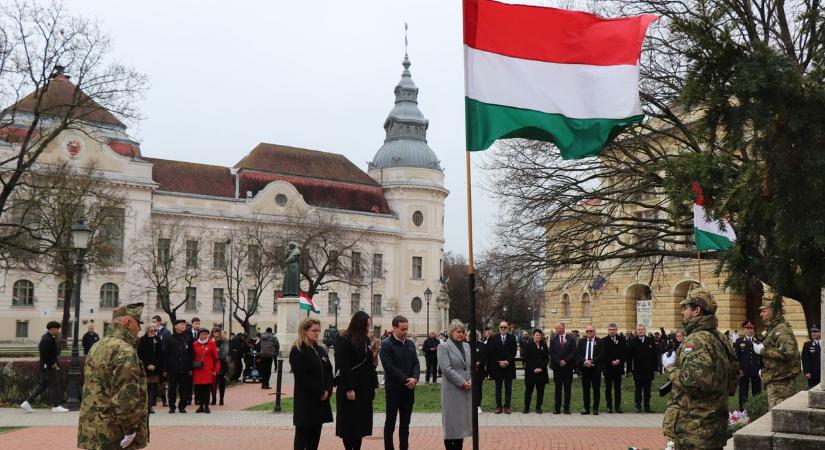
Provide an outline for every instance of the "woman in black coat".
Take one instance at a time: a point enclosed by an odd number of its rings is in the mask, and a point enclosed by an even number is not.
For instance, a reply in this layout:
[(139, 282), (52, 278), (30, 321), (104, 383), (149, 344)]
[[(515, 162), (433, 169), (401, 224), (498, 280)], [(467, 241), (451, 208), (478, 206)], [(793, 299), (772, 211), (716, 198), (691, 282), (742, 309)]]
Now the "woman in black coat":
[(336, 436), (341, 437), (346, 450), (360, 450), (363, 437), (372, 435), (373, 426), (373, 402), (378, 384), (377, 374), (373, 362), (373, 357), (369, 345), (368, 330), (370, 326), (370, 316), (359, 310), (352, 318), (348, 328), (335, 339), (335, 364), (338, 375), (336, 379), (337, 386), (336, 399)]
[(475, 392), (476, 400), (474, 407), (478, 409), (478, 412), (481, 412), (480, 405), (482, 398), (482, 388), (483, 382), (486, 377), (487, 363), (487, 356), (486, 343), (482, 341), (478, 331), (475, 331), (476, 343), (476, 370), (473, 374), (472, 388)]
[(157, 326), (153, 324), (146, 328), (145, 334), (139, 339), (137, 347), (137, 354), (143, 365), (146, 373), (149, 412), (154, 414), (154, 408), (158, 393), (158, 389), (162, 368), (160, 364), (163, 359), (161, 352), (161, 343), (157, 336)]
[(330, 398), (333, 388), (332, 366), (326, 352), (319, 343), (321, 331), (320, 322), (316, 319), (307, 317), (300, 322), (297, 337), (290, 351), (289, 360), (294, 376), (294, 402), (293, 423), (296, 428), (294, 442), (294, 450), (317, 450), (319, 443), (322, 425), (333, 421), (330, 403)]
[(525, 367), (525, 387), (524, 414), (529, 413), (533, 388), (535, 387), (537, 397), (535, 413), (541, 414), (544, 395), (544, 387), (549, 381), (548, 371), (549, 355), (547, 344), (545, 343), (542, 331), (536, 328), (532, 335), (532, 340), (522, 347)]

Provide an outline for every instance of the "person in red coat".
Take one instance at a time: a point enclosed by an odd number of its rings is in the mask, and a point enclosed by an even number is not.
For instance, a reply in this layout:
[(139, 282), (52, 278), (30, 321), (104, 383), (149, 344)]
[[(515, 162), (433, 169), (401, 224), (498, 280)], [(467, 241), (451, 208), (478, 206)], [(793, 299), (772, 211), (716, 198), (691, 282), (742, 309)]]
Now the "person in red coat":
[(198, 339), (193, 344), (193, 367), (192, 376), (195, 393), (195, 399), (198, 406), (196, 413), (210, 413), (209, 405), (211, 388), (214, 378), (220, 371), (220, 365), (218, 351), (216, 344), (210, 337), (210, 333), (208, 329), (203, 328), (198, 331)]

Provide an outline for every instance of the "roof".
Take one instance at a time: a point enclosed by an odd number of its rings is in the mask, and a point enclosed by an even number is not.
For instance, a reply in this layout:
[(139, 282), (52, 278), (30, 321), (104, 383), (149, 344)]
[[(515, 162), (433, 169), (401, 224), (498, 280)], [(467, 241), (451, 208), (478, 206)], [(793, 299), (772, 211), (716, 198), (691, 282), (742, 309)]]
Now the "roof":
[[(125, 128), (124, 124), (111, 113), (82, 91), (63, 74), (53, 77), (46, 86), (39, 109), (43, 115), (52, 116), (65, 116), (72, 110), (73, 118), (81, 120), (110, 124)], [(37, 105), (39, 91), (35, 91), (3, 111), (18, 111), (34, 113)]]
[(233, 168), (265, 172), (276, 174), (361, 184), (378, 187), (378, 183), (344, 156), (339, 154), (266, 143), (259, 143), (249, 154), (236, 164)]
[(235, 198), (234, 178), (227, 167), (145, 157), (143, 159), (153, 163), (152, 176), (153, 180), (159, 184), (159, 190), (164, 191), (203, 195), (230, 198)]

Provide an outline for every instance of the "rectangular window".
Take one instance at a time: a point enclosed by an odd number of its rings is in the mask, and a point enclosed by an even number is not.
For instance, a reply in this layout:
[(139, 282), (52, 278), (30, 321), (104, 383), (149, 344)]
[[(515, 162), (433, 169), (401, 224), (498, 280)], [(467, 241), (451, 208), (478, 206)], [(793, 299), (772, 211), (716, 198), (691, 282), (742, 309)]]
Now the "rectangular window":
[[(57, 308), (64, 308), (64, 303), (66, 299), (66, 294), (67, 282), (63, 281), (58, 285), (57, 296)], [(71, 306), (71, 299), (68, 299), (70, 304), (68, 305)]]
[(257, 245), (248, 245), (247, 266), (247, 270), (253, 272), (257, 272), (261, 267), (261, 260), (260, 247)]
[(227, 243), (223, 242), (215, 242), (213, 245), (213, 269), (222, 269), (226, 264), (226, 251)]
[(169, 298), (168, 294), (165, 294), (166, 290), (165, 288), (159, 288), (156, 293), (156, 309), (160, 309), (165, 310), (166, 308), (170, 308), (169, 303)]
[(422, 279), (422, 257), (413, 256), (412, 259), (412, 279)]
[(360, 310), (360, 294), (358, 293), (352, 293), (351, 296), (351, 314), (354, 314)]
[(384, 274), (383, 269), (383, 255), (379, 253), (373, 254), (373, 261), (372, 274), (373, 278), (383, 278)]
[(334, 292), (330, 292), (329, 294), (328, 292), (328, 314), (335, 314), (337, 309), (337, 306), (340, 300), (339, 299), (338, 294)]
[(103, 217), (102, 224), (102, 236), (107, 248), (107, 258), (112, 262), (119, 263), (123, 261), (124, 234), (125, 222), (125, 208), (120, 208), (104, 207), (102, 210)]
[[(253, 301), (254, 303), (256, 300), (257, 293), (257, 289), (249, 289), (248, 288), (247, 293), (246, 303), (250, 309)], [(259, 312), (260, 308), (260, 304), (258, 304), (256, 308), (253, 312)]]
[(273, 312), (276, 313), (278, 312), (278, 305), (279, 301), (283, 296), (283, 291), (277, 289), (274, 293)]
[(192, 240), (186, 240), (186, 262), (188, 268), (196, 268), (198, 264), (198, 241)]
[(185, 310), (188, 311), (197, 311), (198, 307), (197, 302), (197, 287), (186, 287)]
[(352, 252), (352, 256), (351, 265), (352, 263), (351, 271), (353, 277), (362, 277), (361, 256), (361, 252)]
[(225, 306), (224, 301), (224, 288), (213, 288), (212, 311), (215, 312), (223, 312)]
[(29, 321), (25, 320), (17, 320), (16, 323), (16, 329), (15, 338), (28, 338)]
[(168, 265), (171, 261), (171, 240), (164, 238), (159, 238), (158, 240), (157, 249), (158, 263), (162, 265)]
[(373, 294), (372, 299), (371, 308), (371, 312), (373, 317), (377, 317), (382, 315), (382, 294)]

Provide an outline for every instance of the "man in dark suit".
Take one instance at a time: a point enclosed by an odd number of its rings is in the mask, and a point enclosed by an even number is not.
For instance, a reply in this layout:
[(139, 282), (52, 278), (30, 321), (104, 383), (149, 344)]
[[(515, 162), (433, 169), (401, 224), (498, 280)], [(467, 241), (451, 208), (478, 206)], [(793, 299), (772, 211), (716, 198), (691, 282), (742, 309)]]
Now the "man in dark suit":
[(803, 369), (803, 373), (807, 380), (809, 389), (820, 383), (821, 375), (820, 371), (821, 353), (821, 328), (817, 325), (813, 325), (810, 330), (811, 334), (811, 340), (804, 343), (801, 355)]
[(576, 359), (576, 344), (572, 335), (565, 335), (565, 325), (561, 323), (557, 323), (555, 329), (556, 334), (552, 339), (550, 345), (550, 364), (553, 371), (554, 383), (554, 414), (558, 414), (561, 412), (562, 400), (562, 391), (564, 391), (564, 397), (563, 406), (565, 414), (570, 414), (570, 403), (573, 372)]
[(650, 406), (651, 384), (658, 364), (657, 359), (657, 352), (653, 338), (646, 335), (646, 329), (644, 325), (640, 324), (636, 328), (636, 336), (630, 341), (628, 352), (628, 376), (632, 373), (634, 380), (634, 391), (635, 409), (637, 413), (642, 411), (643, 406), (645, 412), (653, 412)]
[(600, 340), (595, 335), (595, 328), (592, 324), (586, 326), (585, 333), (585, 337), (578, 341), (577, 362), (581, 375), (582, 380), (583, 398), (584, 409), (581, 414), (586, 415), (590, 414), (590, 408), (591, 388), (593, 396), (592, 411), (594, 416), (599, 414), (601, 372), (603, 365), (603, 347)]
[[(490, 376), (495, 382), (496, 414), (504, 413), (509, 414), (511, 413), (512, 380), (515, 379), (515, 361), (517, 346), (515, 336), (508, 333), (509, 329), (509, 324), (506, 320), (501, 320), (499, 327), (500, 334), (491, 336), (487, 343), (488, 362), (487, 369)], [(504, 402), (502, 402), (502, 384), (505, 391), (505, 397)]]
[(742, 375), (739, 384), (739, 407), (740, 411), (744, 411), (744, 406), (748, 398), (749, 384), (752, 395), (758, 395), (761, 391), (761, 381), (759, 373), (762, 366), (761, 356), (754, 351), (754, 345), (757, 341), (755, 335), (755, 330), (754, 323), (749, 320), (745, 320), (742, 325), (744, 330), (744, 335), (738, 338), (734, 343), (734, 348)]
[[(624, 337), (617, 334), (617, 325), (611, 322), (608, 326), (608, 336), (601, 340), (602, 344), (603, 360), (605, 387), (605, 394), (607, 405), (607, 412), (612, 414), (615, 406), (615, 413), (623, 413), (621, 406), (621, 384), (626, 358), (627, 347)], [(615, 394), (615, 403), (613, 400)]]

